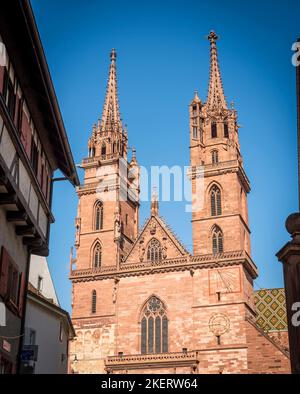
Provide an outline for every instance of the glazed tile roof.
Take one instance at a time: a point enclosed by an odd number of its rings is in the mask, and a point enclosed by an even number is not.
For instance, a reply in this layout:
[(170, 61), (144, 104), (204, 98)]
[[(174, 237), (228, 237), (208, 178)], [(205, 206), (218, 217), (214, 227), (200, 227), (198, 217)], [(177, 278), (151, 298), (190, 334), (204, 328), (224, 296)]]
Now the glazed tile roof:
[(287, 319), (286, 312), (285, 295), (284, 288), (276, 288), (272, 289), (263, 289), (254, 292), (254, 299), (256, 311), (257, 313), (256, 322), (260, 328), (266, 332), (273, 331), (278, 331), (287, 330)]

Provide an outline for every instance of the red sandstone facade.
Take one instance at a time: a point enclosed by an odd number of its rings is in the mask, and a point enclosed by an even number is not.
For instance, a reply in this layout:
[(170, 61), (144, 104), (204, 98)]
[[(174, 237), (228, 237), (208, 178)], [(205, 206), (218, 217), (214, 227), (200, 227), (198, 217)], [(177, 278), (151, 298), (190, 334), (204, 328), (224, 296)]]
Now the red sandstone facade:
[[(70, 365), (73, 372), (84, 373), (286, 373), (290, 372), (288, 352), (255, 324), (253, 281), (257, 276), (257, 268), (251, 258), (247, 205), (247, 194), (251, 188), (244, 170), (239, 143), (236, 109), (227, 107), (218, 64), (216, 44), (217, 36), (213, 32), (209, 34), (210, 48), (210, 81), (207, 101), (203, 104), (196, 93), (190, 105), (190, 176), (193, 193), (197, 192), (197, 181), (203, 173), (204, 204), (199, 209), (193, 201), (192, 223), (194, 254), (188, 252), (159, 215), (157, 199), (152, 200), (151, 215), (138, 233), (139, 193), (139, 170), (134, 151), (131, 161), (127, 161), (127, 133), (122, 125), (119, 112), (116, 77), (116, 53), (112, 50), (108, 84), (102, 118), (94, 127), (89, 143), (89, 157), (81, 162), (85, 173), (84, 184), (78, 187), (79, 202), (76, 223), (76, 257), (71, 257), (72, 302), (73, 310), (72, 318), (77, 337), (72, 343)], [(123, 194), (130, 190), (125, 199)]]

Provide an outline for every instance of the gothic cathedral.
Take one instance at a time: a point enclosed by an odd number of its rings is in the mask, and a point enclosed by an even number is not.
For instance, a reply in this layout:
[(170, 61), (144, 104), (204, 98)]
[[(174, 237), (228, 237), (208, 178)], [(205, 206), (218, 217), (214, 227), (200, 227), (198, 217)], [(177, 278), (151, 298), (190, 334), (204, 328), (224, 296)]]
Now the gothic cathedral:
[(128, 146), (127, 131), (121, 120), (118, 99), (115, 50), (111, 50), (109, 75), (102, 117), (93, 128), (88, 144), (88, 157), (83, 159), (84, 181), (77, 189), (79, 201), (76, 221), (75, 256), (71, 255), (70, 278), (72, 282), (72, 319), (77, 336), (71, 344), (70, 368), (75, 373), (274, 373), (289, 372), (288, 352), (257, 326), (254, 302), (253, 280), (258, 276), (257, 268), (251, 257), (247, 202), (250, 185), (244, 169), (240, 148), (236, 109), (227, 106), (222, 84), (217, 54), (217, 35), (212, 31), (208, 37), (210, 44), (210, 75), (207, 101), (203, 103), (196, 92), (189, 107), (190, 123), (190, 177), (194, 194), (200, 168), (204, 169), (204, 202), (201, 209), (193, 209), (192, 218), (193, 250), (192, 255), (179, 241), (159, 214), (158, 197), (153, 197), (150, 216), (143, 227), (139, 230), (139, 208), (140, 180), (139, 168), (134, 149), (129, 161), (127, 154)]

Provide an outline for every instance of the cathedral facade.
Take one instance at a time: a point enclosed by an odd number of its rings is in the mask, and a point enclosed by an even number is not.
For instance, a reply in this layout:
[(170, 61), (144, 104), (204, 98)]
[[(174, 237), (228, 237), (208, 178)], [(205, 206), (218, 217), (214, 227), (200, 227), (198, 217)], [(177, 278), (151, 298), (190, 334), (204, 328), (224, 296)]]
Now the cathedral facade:
[(116, 70), (116, 52), (112, 49), (106, 96), (101, 120), (94, 126), (88, 143), (89, 157), (82, 160), (85, 181), (77, 189), (79, 200), (76, 221), (75, 256), (71, 255), (70, 278), (72, 282), (72, 319), (77, 338), (71, 343), (70, 370), (75, 373), (280, 373), (290, 372), (288, 351), (257, 325), (254, 301), (253, 281), (258, 275), (257, 268), (251, 257), (247, 202), (250, 185), (244, 167), (240, 149), (236, 109), (228, 108), (223, 89), (217, 54), (217, 35), (212, 31), (208, 37), (210, 44), (210, 75), (207, 101), (203, 103), (196, 92), (189, 106), (190, 124), (190, 177), (193, 194), (197, 193), (197, 180), (203, 170), (203, 206), (192, 210), (193, 253), (189, 252), (176, 237), (159, 213), (158, 198), (153, 196), (150, 216), (143, 227), (139, 230), (140, 182), (139, 167), (134, 150), (129, 161), (127, 156), (128, 144), (127, 130), (123, 127), (119, 109)]

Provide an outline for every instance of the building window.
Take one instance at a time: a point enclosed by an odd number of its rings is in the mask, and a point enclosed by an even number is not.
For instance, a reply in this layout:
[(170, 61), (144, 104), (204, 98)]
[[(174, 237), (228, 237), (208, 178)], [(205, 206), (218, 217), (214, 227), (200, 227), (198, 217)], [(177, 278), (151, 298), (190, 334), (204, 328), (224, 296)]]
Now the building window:
[(223, 253), (223, 234), (220, 228), (216, 225), (217, 226), (214, 226), (212, 233), (212, 246), (213, 254)]
[(32, 142), (31, 149), (31, 161), (32, 167), (34, 171), (35, 175), (37, 175), (38, 171), (38, 149), (36, 144), (33, 140)]
[(196, 116), (197, 114), (197, 107), (195, 104), (193, 107), (193, 116)]
[(100, 268), (101, 264), (101, 246), (99, 242), (98, 242), (95, 247), (94, 250), (93, 262), (94, 268)]
[(160, 243), (157, 239), (153, 238), (149, 243), (147, 253), (147, 260), (148, 260), (152, 262), (157, 262), (162, 260), (162, 248)]
[(12, 372), (12, 363), (4, 358), (5, 357), (1, 355), (0, 358), (0, 375), (3, 374), (11, 374)]
[(196, 139), (197, 139), (197, 135), (198, 135), (197, 131), (197, 127), (195, 126), (193, 126), (193, 138)]
[(98, 201), (95, 206), (95, 230), (101, 230), (103, 227), (103, 206), (102, 202)]
[(14, 312), (22, 314), (23, 301), (24, 291), (25, 291), (24, 284), (24, 274), (20, 273), (17, 268), (16, 264), (12, 260), (4, 247), (2, 247), (2, 255), (0, 263), (0, 296), (8, 303), (13, 306)]
[(217, 138), (217, 126), (216, 122), (212, 122), (211, 125), (211, 138)]
[(41, 292), (43, 288), (43, 277), (39, 276), (38, 275), (37, 289), (40, 293)]
[(141, 326), (141, 354), (168, 352), (168, 320), (165, 308), (161, 300), (154, 296), (152, 296), (149, 300), (144, 308), (142, 313)]
[(128, 214), (126, 214), (125, 217), (125, 223), (127, 227), (128, 224)]
[(219, 160), (218, 159), (218, 152), (217, 150), (213, 150), (211, 153), (212, 157), (212, 164), (218, 164)]
[(224, 137), (227, 138), (229, 137), (228, 124), (229, 123), (224, 123)]
[(106, 155), (106, 145), (107, 144), (103, 143), (101, 149), (101, 153), (102, 157), (104, 155)]
[(14, 92), (14, 88), (9, 76), (8, 72), (5, 69), (4, 84), (4, 91), (3, 89), (4, 100), (6, 104), (8, 111), (12, 119), (13, 120), (14, 120), (15, 106), (15, 101), (16, 101)]
[(32, 329), (30, 329), (29, 334), (29, 345), (35, 345), (36, 339), (36, 331)]
[(92, 293), (91, 307), (91, 311), (92, 313), (96, 313), (96, 307), (97, 299), (97, 295), (96, 290), (93, 290)]
[(222, 214), (221, 201), (221, 193), (219, 187), (215, 185), (213, 185), (210, 191), (211, 209), (211, 216), (218, 216)]

